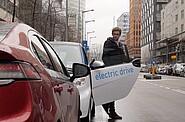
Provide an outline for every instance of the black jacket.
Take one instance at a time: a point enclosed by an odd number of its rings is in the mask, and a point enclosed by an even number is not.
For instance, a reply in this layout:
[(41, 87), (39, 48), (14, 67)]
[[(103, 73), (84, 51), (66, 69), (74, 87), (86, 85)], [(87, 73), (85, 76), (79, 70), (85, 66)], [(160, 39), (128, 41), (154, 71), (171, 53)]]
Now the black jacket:
[(102, 59), (105, 65), (105, 66), (109, 66), (124, 63), (122, 62), (129, 62), (127, 61), (126, 61), (125, 54), (124, 50), (123, 52), (123, 47), (122, 43), (118, 42), (120, 43), (117, 44), (112, 37), (111, 37), (107, 38), (107, 39), (104, 44), (103, 51)]

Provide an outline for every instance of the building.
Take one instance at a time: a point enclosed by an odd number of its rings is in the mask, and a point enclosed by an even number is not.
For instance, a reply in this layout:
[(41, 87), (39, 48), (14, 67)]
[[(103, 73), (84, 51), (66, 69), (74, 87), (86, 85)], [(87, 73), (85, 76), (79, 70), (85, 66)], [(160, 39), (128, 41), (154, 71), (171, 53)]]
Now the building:
[(161, 40), (160, 31), (161, 33), (161, 12), (162, 8), (171, 0), (142, 0), (142, 14), (141, 12), (142, 20), (142, 24), (141, 28), (142, 32), (141, 41), (141, 62), (145, 64), (151, 64), (151, 61), (155, 59), (156, 55), (156, 43)]
[[(159, 63), (168, 63), (173, 64), (177, 62), (185, 62), (185, 21), (185, 1), (183, 0), (173, 0), (163, 8), (161, 12), (161, 39), (157, 44), (156, 53), (157, 51), (156, 60), (162, 61)], [(160, 59), (162, 60), (159, 60)]]
[(141, 0), (130, 0), (130, 17), (129, 21), (130, 19), (129, 26), (129, 33), (126, 33), (130, 36), (127, 36), (127, 40), (125, 40), (126, 45), (127, 44), (129, 55), (132, 58), (140, 58), (141, 56), (140, 46), (141, 34)]
[(117, 20), (117, 25), (120, 29), (121, 27), (122, 33), (121, 31), (120, 41), (124, 42), (125, 38), (126, 35), (129, 30), (129, 12), (124, 12)]
[[(85, 6), (86, 0), (67, 0), (68, 2), (68, 20), (69, 30), (70, 28), (69, 32), (70, 33), (69, 36), (70, 37), (71, 35), (73, 40), (68, 40), (71, 41), (82, 42), (82, 11), (85, 10)], [(66, 5), (66, 0), (62, 1), (65, 3), (63, 5)], [(65, 9), (66, 6), (64, 6)]]
[[(11, 22), (13, 17), (12, 15), (13, 13), (14, 5), (13, 1), (14, 2), (13, 0), (0, 0), (0, 21), (6, 21)], [(18, 10), (18, 7), (17, 7), (19, 3), (19, 0), (16, 0), (15, 9)], [(18, 17), (16, 13), (15, 20), (19, 19), (16, 17)]]

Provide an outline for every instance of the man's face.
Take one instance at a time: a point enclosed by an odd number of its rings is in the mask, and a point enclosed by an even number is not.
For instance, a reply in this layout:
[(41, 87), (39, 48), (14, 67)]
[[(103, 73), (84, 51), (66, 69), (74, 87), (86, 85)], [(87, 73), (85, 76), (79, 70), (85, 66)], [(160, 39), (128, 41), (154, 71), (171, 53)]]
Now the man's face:
[(119, 41), (118, 40), (120, 36), (120, 32), (118, 31), (114, 31), (113, 33), (113, 37), (115, 41)]

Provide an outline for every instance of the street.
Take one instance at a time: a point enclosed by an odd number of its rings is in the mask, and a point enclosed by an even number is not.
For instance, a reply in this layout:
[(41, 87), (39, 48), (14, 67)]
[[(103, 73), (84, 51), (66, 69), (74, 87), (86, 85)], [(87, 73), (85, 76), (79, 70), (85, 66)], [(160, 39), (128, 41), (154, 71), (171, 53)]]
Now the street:
[(170, 76), (162, 75), (162, 79), (160, 80), (147, 80), (143, 78), (144, 73), (140, 73), (140, 74), (134, 86), (129, 95), (125, 98), (118, 101), (116, 101), (116, 112), (124, 118), (121, 120), (109, 120), (109, 118), (101, 106), (97, 106), (96, 109), (96, 114), (92, 121), (93, 122), (185, 122), (185, 115), (184, 117), (185, 109), (185, 78), (181, 77)]

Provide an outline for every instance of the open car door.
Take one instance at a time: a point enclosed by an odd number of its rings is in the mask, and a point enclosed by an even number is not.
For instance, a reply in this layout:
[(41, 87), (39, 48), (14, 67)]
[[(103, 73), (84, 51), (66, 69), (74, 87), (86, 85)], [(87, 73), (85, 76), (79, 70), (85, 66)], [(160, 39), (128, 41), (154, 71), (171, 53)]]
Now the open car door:
[(107, 67), (91, 70), (92, 84), (93, 91), (93, 95), (95, 102), (95, 106), (99, 105), (113, 101), (121, 99), (127, 96), (131, 90), (136, 81), (140, 71), (140, 59), (135, 59), (131, 62)]

